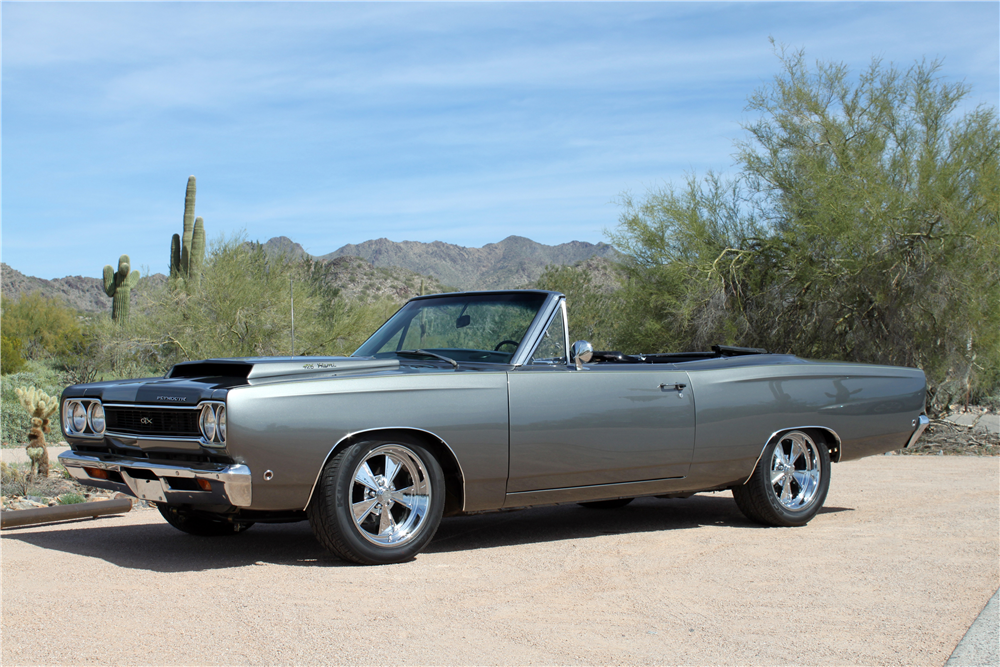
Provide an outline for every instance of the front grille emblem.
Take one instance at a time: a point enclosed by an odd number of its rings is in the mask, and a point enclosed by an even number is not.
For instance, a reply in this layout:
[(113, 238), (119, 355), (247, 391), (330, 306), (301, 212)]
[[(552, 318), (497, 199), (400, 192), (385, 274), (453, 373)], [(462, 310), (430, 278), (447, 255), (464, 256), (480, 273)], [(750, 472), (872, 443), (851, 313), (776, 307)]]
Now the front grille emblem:
[(143, 417), (140, 419), (140, 423), (144, 425), (151, 425), (154, 423), (153, 422), (152, 418), (148, 417)]

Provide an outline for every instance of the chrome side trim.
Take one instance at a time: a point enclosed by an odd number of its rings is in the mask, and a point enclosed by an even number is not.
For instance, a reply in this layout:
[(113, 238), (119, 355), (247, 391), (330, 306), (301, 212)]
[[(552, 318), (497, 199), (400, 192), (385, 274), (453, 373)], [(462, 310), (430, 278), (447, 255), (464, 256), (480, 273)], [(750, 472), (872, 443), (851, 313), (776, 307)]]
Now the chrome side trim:
[(567, 503), (576, 503), (584, 501), (609, 499), (619, 497), (635, 497), (660, 495), (682, 487), (686, 478), (682, 476), (647, 480), (572, 487), (514, 492), (506, 494), (503, 509)]
[(904, 447), (908, 449), (909, 448), (916, 443), (928, 426), (930, 421), (928, 417), (922, 414), (918, 419), (916, 428)]
[[(129, 491), (138, 498), (158, 502), (170, 502), (170, 495), (179, 493), (164, 482), (163, 478), (182, 478), (223, 482), (222, 499), (236, 507), (250, 507), (252, 499), (252, 475), (248, 466), (241, 464), (226, 465), (218, 464), (208, 464), (203, 468), (169, 465), (105, 455), (98, 457), (68, 451), (59, 455), (58, 459), (75, 479), (85, 483), (92, 478), (83, 468), (95, 468), (120, 473)], [(132, 476), (128, 473), (134, 470), (142, 470), (159, 478), (155, 480)], [(206, 505), (212, 492), (201, 492), (206, 494)], [(198, 492), (184, 491), (185, 496)]]
[(839, 435), (829, 427), (814, 425), (809, 426), (802, 426), (782, 428), (772, 433), (765, 442), (757, 458), (753, 467), (747, 477), (743, 482), (744, 485), (749, 481), (760, 462), (766, 448), (773, 440), (779, 434), (790, 431), (811, 429), (824, 431), (832, 435), (836, 441), (836, 447), (838, 454), (836, 457), (831, 456), (831, 462), (839, 462), (842, 456), (842, 441)]
[(442, 438), (433, 432), (414, 427), (394, 426), (386, 426), (361, 430), (346, 434), (332, 446), (324, 458), (322, 464), (316, 475), (306, 502), (303, 511), (307, 509), (315, 492), (320, 475), (335, 451), (347, 440), (363, 434), (384, 431), (406, 431), (424, 433), (442, 444), (451, 454), (458, 468), (462, 487), (463, 512), (465, 510), (466, 494), (466, 478), (459, 459), (450, 445)]

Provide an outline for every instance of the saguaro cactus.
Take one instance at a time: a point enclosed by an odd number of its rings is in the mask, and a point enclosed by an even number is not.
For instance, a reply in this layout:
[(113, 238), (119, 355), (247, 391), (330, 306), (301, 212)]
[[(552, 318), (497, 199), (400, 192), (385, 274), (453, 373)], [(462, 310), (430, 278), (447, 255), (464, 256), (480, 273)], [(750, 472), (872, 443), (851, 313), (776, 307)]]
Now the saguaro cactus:
[(170, 278), (175, 285), (182, 286), (189, 293), (193, 292), (200, 284), (205, 252), (205, 235), (203, 219), (194, 215), (196, 194), (196, 178), (192, 175), (188, 180), (186, 191), (183, 224), (183, 235), (174, 234), (171, 239)]
[(28, 442), (26, 449), (32, 465), (31, 474), (37, 474), (42, 477), (47, 477), (49, 472), (49, 461), (44, 434), (50, 432), (50, 417), (58, 410), (58, 396), (49, 396), (44, 392), (34, 387), (15, 389), (16, 393), (22, 405), (31, 417), (31, 427), (28, 433)]
[(116, 273), (110, 265), (104, 266), (103, 277), (104, 288), (108, 296), (112, 297), (112, 318), (115, 322), (122, 323), (128, 320), (130, 301), (130, 290), (138, 281), (141, 274), (137, 271), (133, 273), (130, 269), (130, 260), (128, 255), (122, 255), (119, 260), (119, 267)]

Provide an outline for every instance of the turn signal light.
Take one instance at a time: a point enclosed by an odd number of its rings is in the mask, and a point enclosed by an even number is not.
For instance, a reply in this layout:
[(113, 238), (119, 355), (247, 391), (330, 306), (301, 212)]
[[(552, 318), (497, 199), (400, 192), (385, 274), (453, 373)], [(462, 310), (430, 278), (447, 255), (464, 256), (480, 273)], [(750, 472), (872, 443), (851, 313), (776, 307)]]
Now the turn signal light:
[(197, 481), (200, 488), (204, 491), (211, 491), (212, 489), (210, 480), (199, 479)]
[(107, 471), (102, 469), (86, 467), (84, 469), (90, 477), (100, 479), (108, 479)]

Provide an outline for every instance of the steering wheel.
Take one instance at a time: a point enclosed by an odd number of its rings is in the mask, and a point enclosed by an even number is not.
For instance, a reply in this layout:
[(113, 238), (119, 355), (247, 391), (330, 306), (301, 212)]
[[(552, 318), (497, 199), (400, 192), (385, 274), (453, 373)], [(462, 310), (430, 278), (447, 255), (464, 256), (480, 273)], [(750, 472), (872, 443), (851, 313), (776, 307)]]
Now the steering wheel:
[(494, 347), (494, 351), (499, 351), (501, 347), (507, 344), (512, 345), (516, 348), (520, 345), (517, 341), (507, 340), (503, 340)]

